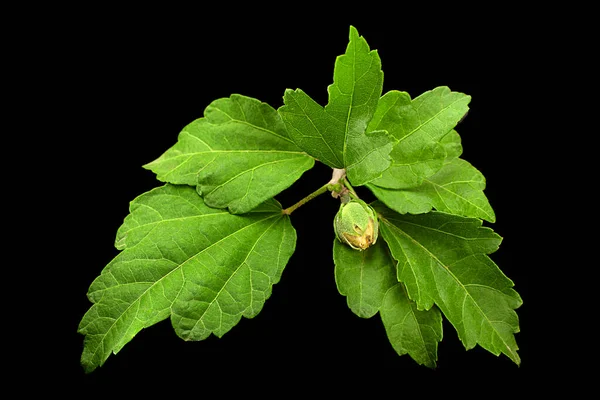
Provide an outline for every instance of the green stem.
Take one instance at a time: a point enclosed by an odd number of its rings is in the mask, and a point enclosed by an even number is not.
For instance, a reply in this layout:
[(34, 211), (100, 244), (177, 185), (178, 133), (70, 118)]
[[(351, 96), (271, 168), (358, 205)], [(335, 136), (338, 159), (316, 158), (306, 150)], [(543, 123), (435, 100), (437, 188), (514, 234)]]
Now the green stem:
[(295, 210), (299, 207), (318, 196), (328, 191), (330, 187), (329, 183), (323, 186), (299, 201), (295, 204), (283, 210), (282, 209), (282, 214), (289, 215)]
[(358, 195), (357, 194), (346, 177), (344, 177), (343, 182), (346, 187), (347, 187), (351, 194), (354, 198), (359, 199)]

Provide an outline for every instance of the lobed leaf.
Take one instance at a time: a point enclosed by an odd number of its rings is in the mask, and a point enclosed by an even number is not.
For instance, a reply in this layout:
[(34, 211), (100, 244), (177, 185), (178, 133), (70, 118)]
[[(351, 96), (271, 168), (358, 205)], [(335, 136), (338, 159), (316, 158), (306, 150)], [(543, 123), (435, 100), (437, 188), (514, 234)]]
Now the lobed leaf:
[(335, 264), (335, 275), (336, 283), (339, 293), (347, 297), (348, 306), (358, 317), (369, 318), (376, 314), (380, 310), (386, 291), (397, 283), (394, 268), (394, 263), (390, 257), (385, 243), (381, 240), (363, 251), (357, 251), (335, 239), (333, 249), (333, 256)]
[(443, 336), (442, 329), (442, 317), (439, 311), (435, 306), (428, 310), (419, 310), (414, 302), (409, 299), (402, 284), (398, 283), (386, 292), (380, 312), (383, 323), (389, 340), (393, 347), (399, 355), (409, 354), (417, 363), (432, 368), (436, 367), (437, 355), (437, 347)]
[(371, 51), (365, 39), (359, 36), (355, 27), (350, 28), (350, 40), (345, 53), (336, 59), (334, 71), (334, 83), (328, 87), (329, 103), (323, 108), (300, 89), (294, 91), (286, 90), (284, 97), (284, 105), (278, 109), (290, 135), (300, 148), (332, 168), (345, 168), (348, 177), (353, 184), (361, 185), (380, 176), (389, 166), (391, 162), (389, 155), (396, 140), (386, 132), (381, 130), (367, 132), (367, 127), (376, 109), (382, 89), (383, 77), (379, 55), (375, 50)]
[(514, 283), (504, 275), (487, 255), (496, 251), (501, 241), (500, 237), (488, 228), (482, 228), (480, 220), (460, 217), (444, 213), (434, 212), (422, 215), (401, 215), (387, 208), (380, 201), (373, 204), (380, 216), (380, 232), (390, 249), (392, 256), (397, 262), (397, 279), (404, 284), (411, 300), (415, 301), (419, 310), (428, 310), (436, 304), (456, 329), (460, 338), (468, 350), (478, 344), (496, 355), (503, 353), (516, 363), (520, 363), (514, 333), (519, 332), (518, 317), (514, 310), (522, 304), (520, 296), (512, 288)]
[(169, 317), (178, 335), (187, 340), (201, 340), (213, 333), (220, 337), (238, 323), (242, 316), (251, 318), (258, 313), (271, 293), (272, 285), (278, 282), (283, 270), (295, 247), (296, 234), (287, 216), (282, 214), (280, 205), (274, 200), (270, 200), (255, 208), (251, 213), (240, 216), (231, 214), (226, 211), (208, 207), (192, 187), (167, 185), (141, 195), (131, 203), (131, 212), (118, 232), (116, 246), (123, 251), (109, 263), (90, 287), (88, 296), (93, 304), (80, 323), (79, 332), (86, 336), (81, 362), (88, 373), (103, 364), (112, 352), (116, 353), (141, 330)]
[(470, 96), (457, 92), (453, 92), (447, 87), (438, 87), (419, 96), (412, 100), (407, 92), (391, 91), (387, 93), (380, 99), (377, 110), (366, 132), (384, 130), (398, 140), (390, 154), (393, 161), (390, 167), (384, 172), (380, 178), (373, 180), (371, 184), (390, 189), (401, 189), (415, 187), (421, 184), (423, 179), (434, 174), (442, 167), (447, 156), (444, 146), (439, 143), (456, 125), (467, 113)]
[(439, 211), (464, 216), (484, 219), (490, 222), (495, 222), (495, 214), (488, 200), (483, 191), (486, 185), (485, 177), (468, 162), (457, 157), (448, 162), (445, 166), (432, 176), (424, 179), (422, 184), (418, 187), (406, 189), (388, 189), (372, 184), (367, 185), (374, 195), (391, 209), (402, 214), (410, 213), (415, 214), (427, 213), (434, 208)]
[(333, 168), (344, 168), (345, 164), (344, 155), (344, 143), (345, 139), (343, 122), (338, 120), (327, 114), (321, 106), (300, 89), (293, 90), (287, 89), (283, 97), (285, 105), (279, 108), (278, 111), (284, 121), (290, 136), (300, 148), (323, 163)]
[(144, 166), (157, 174), (159, 180), (170, 183), (196, 186), (208, 206), (219, 208), (227, 208), (233, 213), (238, 214), (245, 213), (287, 188), (307, 170), (313, 167), (314, 159), (302, 151), (289, 136), (277, 111), (270, 106), (255, 99), (239, 95), (232, 95), (231, 97), (217, 100), (211, 103), (204, 112), (205, 117), (190, 123), (179, 135), (178, 142), (160, 157)]
[(437, 346), (442, 337), (441, 311), (454, 326), (467, 350), (478, 344), (496, 355), (503, 353), (519, 365), (520, 360), (514, 334), (520, 330), (516, 310), (522, 302), (512, 283), (487, 256), (497, 249), (502, 239), (475, 217), (494, 222), (495, 215), (483, 192), (486, 183), (482, 174), (460, 157), (462, 150), (459, 134), (453, 129), (467, 113), (470, 97), (441, 86), (412, 100), (406, 92), (392, 91), (382, 96), (383, 73), (378, 53), (351, 26), (347, 51), (336, 59), (333, 84), (328, 87), (329, 103), (323, 108), (300, 89), (285, 91), (283, 106), (277, 110), (255, 99), (238, 95), (212, 102), (201, 117), (184, 128), (175, 145), (146, 167), (168, 184), (137, 197), (131, 204), (131, 211), (118, 231), (115, 246), (121, 251), (92, 284), (87, 295), (93, 304), (80, 323), (79, 332), (86, 336), (81, 362), (88, 373), (104, 363), (111, 353), (116, 353), (141, 330), (169, 317), (177, 335), (187, 340), (203, 340), (211, 334), (221, 337), (244, 317), (251, 318), (259, 313), (295, 249), (296, 233), (277, 200), (272, 199), (314, 165), (315, 158), (333, 168), (343, 168), (353, 185), (366, 185), (381, 200), (374, 204), (379, 216), (380, 240), (366, 250), (359, 252), (334, 240), (335, 283), (354, 314), (367, 319), (379, 312), (391, 344), (399, 355), (408, 354), (421, 365), (436, 367)]
[(379, 311), (390, 342), (399, 355), (409, 354), (417, 363), (433, 368), (437, 359), (437, 344), (442, 338), (441, 316), (438, 309), (434, 307), (429, 310), (417, 310), (416, 304), (407, 297), (401, 284), (399, 284), (396, 275), (396, 261), (392, 259), (385, 241), (381, 240), (364, 251), (356, 251), (335, 239), (333, 252), (334, 256), (336, 284), (341, 295), (346, 296), (349, 308), (359, 317), (370, 318)]

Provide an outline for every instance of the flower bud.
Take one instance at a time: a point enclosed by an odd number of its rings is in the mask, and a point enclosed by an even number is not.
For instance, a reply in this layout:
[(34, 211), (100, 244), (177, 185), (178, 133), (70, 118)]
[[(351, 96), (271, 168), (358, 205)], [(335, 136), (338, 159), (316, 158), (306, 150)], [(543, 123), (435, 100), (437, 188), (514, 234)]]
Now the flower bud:
[(363, 201), (359, 200), (352, 200), (346, 203), (342, 203), (339, 210), (334, 219), (334, 229), (337, 237), (341, 242), (346, 244), (356, 250), (364, 250), (376, 242), (378, 235), (378, 223), (376, 213), (373, 209)]

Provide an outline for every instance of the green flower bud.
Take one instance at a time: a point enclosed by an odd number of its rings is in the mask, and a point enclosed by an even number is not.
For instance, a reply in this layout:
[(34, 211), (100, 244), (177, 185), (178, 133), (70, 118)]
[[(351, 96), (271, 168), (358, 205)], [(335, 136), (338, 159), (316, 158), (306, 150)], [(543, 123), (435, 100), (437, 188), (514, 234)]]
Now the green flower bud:
[(342, 203), (339, 210), (334, 219), (334, 229), (337, 237), (341, 242), (346, 244), (356, 250), (364, 250), (376, 242), (378, 235), (378, 223), (376, 213), (373, 209), (363, 201), (354, 199), (346, 203)]

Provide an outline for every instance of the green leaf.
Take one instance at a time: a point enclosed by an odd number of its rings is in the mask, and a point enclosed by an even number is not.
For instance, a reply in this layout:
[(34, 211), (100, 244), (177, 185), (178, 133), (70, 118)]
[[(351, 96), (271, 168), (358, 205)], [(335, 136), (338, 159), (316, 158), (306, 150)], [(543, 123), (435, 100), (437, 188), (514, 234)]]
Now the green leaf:
[(460, 157), (463, 151), (460, 136), (456, 130), (452, 130), (441, 139), (439, 143), (443, 146), (446, 153), (445, 163), (449, 162), (456, 158)]
[(442, 167), (447, 156), (444, 146), (439, 143), (456, 125), (467, 113), (470, 96), (457, 92), (453, 92), (447, 87), (440, 87), (427, 92), (412, 100), (406, 92), (392, 91), (387, 93), (380, 99), (377, 110), (366, 131), (374, 131), (385, 130), (399, 140), (390, 154), (393, 160), (391, 165), (380, 178), (375, 179), (372, 183), (381, 187), (393, 189), (411, 188), (420, 185), (424, 178), (432, 175)]
[(484, 193), (486, 182), (484, 176), (468, 162), (455, 157), (433, 176), (424, 179), (422, 184), (416, 188), (394, 190), (380, 187), (373, 184), (366, 185), (376, 197), (392, 209), (402, 214), (408, 213), (417, 214), (429, 212), (433, 208), (440, 211), (463, 216), (481, 218), (491, 222), (495, 222), (495, 214)]
[(187, 340), (201, 340), (213, 333), (220, 337), (238, 323), (242, 316), (251, 318), (258, 313), (271, 293), (272, 285), (278, 282), (283, 270), (295, 247), (296, 234), (287, 216), (282, 214), (280, 205), (272, 199), (255, 208), (251, 213), (240, 216), (231, 214), (226, 211), (208, 207), (191, 187), (166, 185), (141, 195), (131, 203), (131, 210), (117, 234), (116, 246), (123, 251), (110, 262), (90, 287), (88, 295), (93, 304), (80, 323), (79, 332), (86, 336), (81, 362), (88, 372), (103, 364), (112, 351), (116, 353), (141, 330), (169, 317), (178, 335)]
[(333, 256), (335, 264), (335, 275), (336, 283), (339, 293), (347, 297), (348, 306), (358, 316), (364, 318), (370, 318), (378, 312), (388, 289), (397, 283), (394, 267), (394, 262), (391, 258), (384, 242), (380, 240), (362, 252), (355, 250), (335, 239), (333, 249)]
[(461, 217), (439, 212), (433, 212), (422, 215), (400, 215), (377, 202), (373, 205), (380, 215), (380, 231), (390, 250), (393, 258), (397, 260), (397, 275), (400, 282), (404, 283), (410, 298), (416, 302), (419, 310), (429, 310), (435, 303), (456, 329), (461, 340), (468, 350), (478, 344), (496, 355), (503, 353), (516, 363), (520, 363), (514, 333), (519, 332), (518, 317), (514, 310), (522, 304), (520, 296), (512, 288), (514, 283), (504, 275), (487, 255), (497, 250), (502, 239), (490, 229), (482, 227), (480, 220)]
[(402, 286), (397, 282), (395, 262), (391, 257), (385, 241), (380, 240), (364, 251), (357, 251), (335, 240), (333, 249), (336, 282), (339, 293), (347, 297), (348, 307), (359, 317), (370, 318), (379, 311), (390, 342), (399, 355), (409, 354), (417, 363), (435, 368), (437, 357), (437, 344), (442, 338), (441, 313), (434, 307), (426, 311), (417, 309), (415, 304), (404, 294)]
[(284, 95), (284, 105), (277, 110), (284, 121), (290, 135), (297, 144), (309, 154), (325, 164), (333, 168), (344, 168), (344, 145), (345, 139), (343, 122), (335, 119), (324, 111), (322, 107), (300, 89), (293, 90), (287, 89)]
[(402, 284), (398, 283), (387, 291), (380, 313), (389, 340), (393, 347), (399, 355), (409, 354), (417, 363), (432, 368), (436, 367), (437, 355), (437, 345), (442, 339), (442, 318), (440, 312), (435, 306), (428, 310), (418, 310), (414, 302), (409, 299)]
[(300, 148), (332, 168), (345, 168), (349, 179), (355, 185), (361, 185), (380, 176), (389, 166), (391, 162), (389, 154), (396, 141), (384, 131), (380, 130), (366, 132), (367, 127), (376, 109), (382, 89), (383, 77), (380, 58), (376, 50), (371, 51), (365, 39), (359, 36), (357, 30), (351, 26), (350, 33), (350, 40), (345, 54), (337, 58), (334, 71), (334, 83), (328, 88), (329, 96), (329, 103), (323, 108), (300, 89), (294, 91), (286, 90), (284, 97), (284, 105), (278, 110), (288, 129), (290, 135)]
[(314, 159), (302, 151), (288, 135), (285, 127), (277, 111), (270, 106), (255, 99), (239, 95), (217, 100), (211, 103), (204, 112), (205, 118), (201, 118), (191, 123), (183, 129), (176, 144), (156, 160), (144, 166), (157, 174), (159, 180), (170, 183), (197, 186), (207, 205), (218, 208), (228, 208), (233, 213), (239, 214), (248, 212), (256, 206), (287, 188), (307, 170), (313, 167)]

